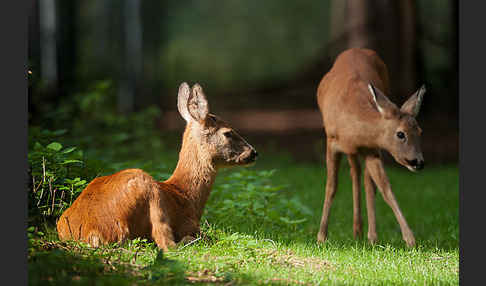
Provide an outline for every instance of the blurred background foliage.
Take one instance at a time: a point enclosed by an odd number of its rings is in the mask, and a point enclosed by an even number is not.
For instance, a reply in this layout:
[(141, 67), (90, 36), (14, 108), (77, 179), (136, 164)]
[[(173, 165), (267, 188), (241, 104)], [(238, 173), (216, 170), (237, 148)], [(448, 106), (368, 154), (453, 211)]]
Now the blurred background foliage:
[[(86, 129), (96, 129), (91, 124), (101, 117), (105, 117), (105, 129), (113, 128), (114, 122), (151, 106), (159, 131), (182, 130), (183, 122), (175, 111), (177, 90), (181, 82), (200, 83), (206, 92), (213, 112), (221, 115), (262, 148), (275, 149), (276, 144), (282, 144), (282, 149), (304, 159), (322, 160), (323, 133), (315, 99), (317, 86), (321, 78), (330, 68), (337, 54), (350, 47), (368, 47), (377, 50), (389, 67), (392, 83), (391, 99), (399, 105), (424, 82), (428, 88), (419, 120), (424, 130), (424, 153), (429, 162), (458, 162), (458, 104), (457, 1), (372, 0), (368, 1), (316, 0), (288, 1), (269, 0), (265, 1), (176, 1), (102, 0), (71, 1), (43, 0), (32, 2), (29, 19), (29, 79), (29, 124), (72, 130), (74, 125), (86, 125)], [(125, 135), (146, 127), (125, 125)], [(88, 136), (78, 140), (95, 140)]]

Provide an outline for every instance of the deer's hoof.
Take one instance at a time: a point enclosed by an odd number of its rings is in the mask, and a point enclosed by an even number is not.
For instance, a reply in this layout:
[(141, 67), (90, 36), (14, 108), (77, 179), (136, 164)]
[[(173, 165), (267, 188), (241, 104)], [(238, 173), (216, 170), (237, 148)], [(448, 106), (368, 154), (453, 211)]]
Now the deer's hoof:
[(326, 241), (327, 237), (327, 235), (320, 232), (319, 232), (317, 236), (317, 242), (320, 243), (324, 243)]
[(368, 233), (368, 241), (372, 244), (376, 244), (378, 239), (377, 240), (377, 236), (376, 233)]
[(415, 242), (415, 238), (412, 236), (414, 235), (407, 237), (405, 237), (403, 238), (406, 243), (407, 246), (410, 247), (415, 247), (416, 243)]

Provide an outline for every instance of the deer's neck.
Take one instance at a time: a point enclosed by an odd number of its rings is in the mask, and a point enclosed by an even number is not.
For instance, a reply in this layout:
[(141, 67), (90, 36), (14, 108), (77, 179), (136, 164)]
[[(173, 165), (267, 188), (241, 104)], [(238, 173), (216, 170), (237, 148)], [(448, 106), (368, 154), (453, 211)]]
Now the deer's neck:
[(200, 218), (205, 204), (209, 196), (216, 174), (216, 170), (212, 163), (207, 151), (194, 140), (191, 138), (192, 134), (186, 130), (183, 141), (177, 165), (171, 177), (165, 182), (176, 186), (187, 200), (191, 201), (196, 209), (197, 215)]

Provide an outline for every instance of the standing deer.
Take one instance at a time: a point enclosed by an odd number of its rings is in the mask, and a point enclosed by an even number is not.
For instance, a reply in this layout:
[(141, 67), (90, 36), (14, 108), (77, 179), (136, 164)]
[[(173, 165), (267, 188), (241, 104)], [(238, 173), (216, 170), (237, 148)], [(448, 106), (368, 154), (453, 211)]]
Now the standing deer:
[(420, 145), (421, 129), (415, 120), (420, 108), (425, 90), (424, 85), (408, 99), (399, 109), (384, 95), (389, 92), (389, 79), (386, 65), (373, 50), (353, 48), (342, 52), (337, 58), (332, 68), (322, 79), (317, 90), (317, 100), (322, 117), (327, 139), (326, 155), (327, 175), (326, 189), (320, 228), (317, 237), (318, 242), (323, 242), (327, 239), (328, 222), (332, 201), (338, 187), (338, 170), (342, 154), (347, 154), (352, 182), (353, 200), (353, 233), (355, 238), (362, 235), (362, 222), (360, 204), (360, 183), (361, 171), (359, 158), (363, 157), (365, 166), (364, 179), (368, 219), (368, 240), (373, 244), (377, 240), (375, 216), (375, 196), (377, 187), (392, 210), (400, 226), (403, 238), (408, 246), (415, 246), (415, 239), (397, 203), (385, 172), (380, 149), (387, 150), (397, 162), (414, 172), (424, 167), (424, 161)]
[(57, 224), (57, 228), (60, 239), (80, 240), (95, 246), (105, 243), (117, 242), (138, 237), (142, 237), (154, 240), (158, 247), (164, 250), (175, 245), (175, 242), (192, 239), (199, 231), (200, 219), (218, 169), (235, 165), (248, 165), (256, 161), (257, 151), (250, 145), (225, 122), (218, 117), (209, 113), (209, 107), (201, 86), (196, 84), (190, 89), (187, 83), (182, 83), (179, 88), (177, 105), (179, 112), (186, 122), (178, 163), (171, 177), (165, 181), (159, 182), (140, 169), (126, 169), (111, 175), (95, 178), (82, 192), (72, 205), (61, 216)]

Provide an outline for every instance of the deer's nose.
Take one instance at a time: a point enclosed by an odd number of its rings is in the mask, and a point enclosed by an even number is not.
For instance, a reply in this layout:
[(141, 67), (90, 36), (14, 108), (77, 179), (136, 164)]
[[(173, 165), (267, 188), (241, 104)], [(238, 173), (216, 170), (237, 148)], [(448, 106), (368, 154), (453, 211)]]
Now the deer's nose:
[(251, 160), (255, 160), (257, 158), (258, 154), (258, 152), (254, 149), (253, 148), (250, 154), (250, 158)]
[(424, 168), (424, 160), (416, 159), (412, 159), (414, 160), (407, 160), (407, 163), (415, 169), (418, 170), (420, 170)]
[(416, 169), (420, 170), (424, 168), (424, 161), (422, 160), (417, 160)]

